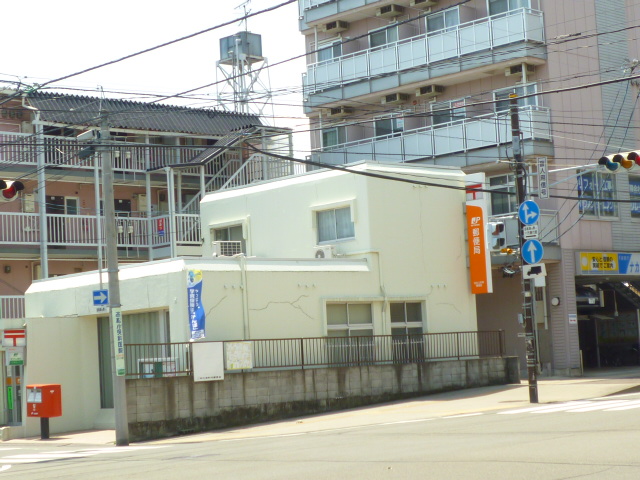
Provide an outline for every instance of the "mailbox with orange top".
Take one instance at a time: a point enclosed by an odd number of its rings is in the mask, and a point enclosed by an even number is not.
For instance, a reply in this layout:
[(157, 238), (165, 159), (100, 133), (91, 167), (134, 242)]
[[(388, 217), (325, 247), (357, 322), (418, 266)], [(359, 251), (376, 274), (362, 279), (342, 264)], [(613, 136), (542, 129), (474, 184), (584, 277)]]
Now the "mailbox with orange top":
[(41, 425), (41, 439), (49, 439), (49, 417), (57, 417), (62, 415), (61, 384), (33, 384), (26, 386), (27, 394), (27, 417), (39, 417)]

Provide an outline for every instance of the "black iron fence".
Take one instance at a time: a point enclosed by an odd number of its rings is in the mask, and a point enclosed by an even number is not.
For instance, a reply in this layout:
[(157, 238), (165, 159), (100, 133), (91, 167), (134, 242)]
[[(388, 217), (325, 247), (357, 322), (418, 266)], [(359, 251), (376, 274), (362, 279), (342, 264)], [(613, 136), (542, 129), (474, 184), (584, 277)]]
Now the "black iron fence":
[[(389, 335), (367, 336), (247, 340), (242, 342), (250, 353), (252, 370), (266, 369), (327, 367), (419, 363), (442, 360), (504, 356), (504, 330), (492, 331), (433, 333), (414, 335)], [(128, 378), (146, 378), (185, 375), (192, 375), (191, 342), (159, 344), (125, 344), (126, 369)], [(230, 344), (236, 344), (240, 341), (225, 341), (225, 352)]]

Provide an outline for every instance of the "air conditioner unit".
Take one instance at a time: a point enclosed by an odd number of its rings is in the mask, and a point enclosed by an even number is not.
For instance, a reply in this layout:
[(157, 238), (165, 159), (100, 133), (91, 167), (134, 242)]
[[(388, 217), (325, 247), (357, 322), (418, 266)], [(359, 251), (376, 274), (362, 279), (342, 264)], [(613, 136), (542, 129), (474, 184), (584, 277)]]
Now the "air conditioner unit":
[[(522, 75), (523, 71), (523, 66), (524, 65), (520, 64), (519, 65), (515, 65), (507, 68), (505, 70), (505, 76)], [(526, 73), (530, 74), (535, 72), (535, 66), (533, 65), (528, 64), (524, 64), (526, 67)]]
[(404, 7), (399, 5), (394, 4), (390, 4), (379, 8), (376, 13), (376, 16), (384, 18), (395, 17), (402, 15), (404, 11)]
[(440, 85), (426, 85), (416, 90), (416, 97), (433, 97), (445, 91), (445, 87)]
[(410, 94), (400, 93), (392, 93), (394, 94), (389, 94), (382, 97), (381, 102), (383, 104), (395, 104), (404, 103), (408, 101), (410, 97)]
[(237, 255), (242, 253), (242, 241), (213, 241), (212, 244), (212, 256), (216, 257), (225, 256), (232, 256)]
[(416, 8), (424, 9), (429, 8), (438, 4), (438, 0), (411, 0), (410, 2), (410, 6)]
[(330, 22), (324, 25), (323, 30), (326, 33), (337, 33), (342, 32), (348, 29), (350, 25), (348, 22), (341, 20), (335, 20), (337, 21)]
[(348, 115), (352, 115), (354, 112), (354, 107), (341, 106), (340, 107), (336, 107), (329, 109), (328, 117), (332, 118), (336, 118), (343, 117)]
[(314, 246), (315, 252), (315, 258), (323, 259), (328, 258), (332, 258), (336, 257), (335, 247), (331, 245), (324, 245), (320, 246)]

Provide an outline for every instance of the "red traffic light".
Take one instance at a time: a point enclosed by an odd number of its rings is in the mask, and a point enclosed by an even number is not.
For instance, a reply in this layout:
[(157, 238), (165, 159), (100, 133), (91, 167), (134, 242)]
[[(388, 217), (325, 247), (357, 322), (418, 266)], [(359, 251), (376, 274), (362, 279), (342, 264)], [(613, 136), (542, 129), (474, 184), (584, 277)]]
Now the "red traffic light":
[(620, 167), (628, 170), (635, 169), (637, 165), (640, 165), (640, 152), (631, 151), (629, 152), (623, 152), (601, 157), (598, 161), (598, 165), (603, 165), (609, 172), (614, 173), (620, 171)]
[(0, 202), (9, 202), (15, 200), (17, 197), (18, 192), (24, 189), (24, 185), (19, 181), (10, 181), (0, 180), (0, 190), (1, 188)]

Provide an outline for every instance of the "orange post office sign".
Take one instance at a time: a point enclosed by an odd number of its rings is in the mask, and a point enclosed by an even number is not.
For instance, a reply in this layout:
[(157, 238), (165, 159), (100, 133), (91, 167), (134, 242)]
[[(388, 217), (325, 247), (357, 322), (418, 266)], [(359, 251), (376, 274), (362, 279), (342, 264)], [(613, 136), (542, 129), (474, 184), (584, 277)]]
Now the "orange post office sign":
[(479, 205), (473, 205), (472, 202), (467, 202), (467, 222), (470, 272), (471, 290), (472, 294), (477, 294), (492, 293), (492, 285), (490, 257), (487, 246), (486, 233), (486, 221), (484, 209)]

